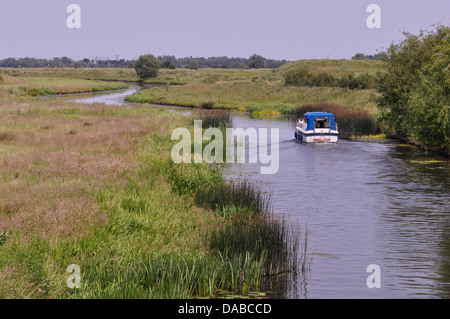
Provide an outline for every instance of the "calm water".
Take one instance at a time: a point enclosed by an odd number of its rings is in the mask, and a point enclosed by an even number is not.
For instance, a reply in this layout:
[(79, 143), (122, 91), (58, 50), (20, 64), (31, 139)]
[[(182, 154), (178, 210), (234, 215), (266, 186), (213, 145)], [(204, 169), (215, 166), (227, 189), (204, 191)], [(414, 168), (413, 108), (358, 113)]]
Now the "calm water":
[[(240, 114), (233, 115), (233, 127), (280, 128), (280, 167), (278, 173), (273, 175), (259, 175), (260, 164), (237, 164), (227, 168), (226, 173), (229, 177), (249, 177), (272, 193), (274, 213), (288, 216), (290, 221), (309, 226), (308, 250), (311, 266), (310, 273), (302, 278), (287, 276), (276, 279), (275, 297), (283, 298), (450, 298), (450, 165), (448, 159), (435, 156), (428, 157), (413, 147), (401, 145), (393, 141), (350, 141), (340, 140), (336, 145), (320, 144), (299, 144), (293, 139), (294, 123), (284, 120), (256, 120)], [(95, 96), (95, 100), (78, 98), (77, 102), (124, 105), (123, 98), (138, 88), (131, 88), (123, 92)], [(369, 274), (365, 271), (370, 264), (378, 264), (381, 269), (381, 288), (369, 289), (365, 283)]]
[[(282, 283), (277, 296), (288, 298), (450, 298), (450, 231), (450, 164), (446, 158), (428, 157), (413, 147), (401, 145), (393, 141), (340, 141), (336, 144), (300, 144), (293, 139), (295, 124), (289, 121), (257, 120), (237, 115), (233, 119), (233, 126), (244, 128), (252, 127), (280, 128), (280, 167), (278, 173), (273, 175), (259, 175), (259, 164), (241, 164), (227, 169), (230, 176), (246, 175), (259, 182), (272, 192), (275, 213), (287, 215), (292, 220), (309, 227), (308, 251), (311, 259), (311, 273), (305, 278), (288, 278)], [(381, 270), (381, 288), (368, 289), (366, 282), (369, 275), (366, 271), (369, 264), (378, 264)]]

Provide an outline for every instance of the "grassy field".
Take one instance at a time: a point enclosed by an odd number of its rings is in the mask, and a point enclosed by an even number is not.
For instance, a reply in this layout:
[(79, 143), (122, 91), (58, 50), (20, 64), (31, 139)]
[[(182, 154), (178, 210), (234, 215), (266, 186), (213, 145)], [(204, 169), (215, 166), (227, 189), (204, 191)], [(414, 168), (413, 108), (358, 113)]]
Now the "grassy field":
[(64, 77), (56, 77), (46, 76), (45, 72), (33, 69), (33, 70), (29, 72), (35, 76), (31, 76), (21, 69), (22, 75), (9, 75), (14, 73), (7, 70), (0, 70), (3, 81), (0, 82), (1, 87), (9, 93), (18, 96), (38, 96), (54, 94), (70, 94), (75, 93), (98, 92), (112, 90), (123, 89), (128, 87), (128, 85), (122, 82), (109, 82), (97, 80), (92, 80), (72, 78), (68, 76)]
[(309, 60), (288, 63), (277, 70), (222, 70), (210, 69), (189, 71), (194, 74), (185, 85), (172, 87), (154, 87), (138, 92), (126, 99), (131, 102), (186, 106), (191, 107), (227, 109), (246, 111), (250, 112), (254, 115), (281, 114), (292, 114), (300, 105), (320, 103), (337, 104), (353, 110), (364, 111), (375, 117), (378, 112), (373, 98), (377, 95), (373, 89), (359, 90), (352, 90), (347, 88), (331, 87), (287, 86), (284, 82), (283, 74), (289, 70), (306, 67), (309, 72), (326, 72), (337, 77), (349, 74), (365, 73), (374, 74), (383, 69), (380, 61), (357, 61)]
[[(65, 102), (56, 98), (41, 99), (27, 94), (17, 94), (13, 85), (51, 89), (57, 83), (68, 90), (76, 83), (85, 84), (85, 79), (60, 78), (41, 74), (41, 70), (29, 70), (37, 76), (3, 74), (0, 86), (0, 243), (0, 298), (189, 298), (203, 296), (216, 296), (224, 291), (245, 294), (258, 290), (263, 275), (297, 271), (297, 249), (291, 254), (288, 247), (297, 247), (298, 233), (283, 222), (276, 221), (268, 210), (254, 209), (267, 202), (260, 189), (247, 182), (227, 183), (219, 170), (204, 164), (174, 165), (170, 158), (172, 130), (177, 127), (190, 127), (192, 118), (139, 104), (132, 108), (121, 108), (104, 105), (84, 105)], [(81, 289), (70, 289), (67, 285), (68, 276), (67, 267), (73, 264), (79, 265), (81, 270)]]
[(140, 91), (126, 99), (130, 102), (147, 103), (205, 108), (213, 108), (237, 110), (250, 112), (254, 115), (290, 114), (298, 107), (303, 104), (326, 103), (338, 104), (354, 110), (362, 110), (372, 114), (377, 114), (376, 106), (373, 97), (375, 93), (371, 90), (352, 90), (340, 88), (320, 87), (288, 87), (266, 82), (260, 78), (254, 81), (249, 81), (217, 83), (206, 83), (192, 82), (179, 87), (156, 87)]
[[(131, 102), (160, 104), (210, 108), (223, 108), (235, 110), (249, 111), (255, 115), (278, 114), (292, 114), (297, 107), (307, 104), (322, 103), (337, 104), (353, 110), (364, 111), (375, 117), (378, 113), (374, 99), (376, 93), (373, 89), (359, 90), (351, 90), (347, 88), (331, 87), (287, 86), (283, 75), (288, 72), (299, 69), (304, 70), (313, 74), (324, 72), (335, 77), (340, 77), (351, 74), (359, 74), (366, 73), (372, 75), (383, 71), (383, 64), (378, 61), (365, 60), (361, 61), (335, 60), (303, 60), (287, 63), (277, 70), (261, 69), (201, 69), (197, 70), (179, 69), (173, 70), (161, 69), (157, 78), (147, 79), (144, 83), (176, 85), (169, 87), (154, 87), (139, 92), (127, 99)], [(4, 79), (3, 83), (14, 82), (9, 84), (17, 89), (21, 86), (40, 86), (36, 82), (55, 82), (59, 83), (59, 91), (64, 91), (63, 87), (72, 87), (74, 92), (77, 88), (86, 89), (94, 81), (101, 86), (109, 87), (103, 81), (109, 81), (111, 88), (115, 81), (139, 81), (134, 69), (95, 69), (49, 68), (47, 69), (2, 69)], [(43, 86), (58, 88), (56, 84), (51, 85), (47, 84)], [(21, 81), (24, 85), (16, 83)]]
[[(77, 80), (110, 81), (137, 82), (139, 79), (134, 69), (130, 68), (90, 68), (86, 69), (64, 68), (49, 68), (21, 69), (5, 68), (0, 71), (0, 74), (22, 79), (27, 78), (44, 78)], [(197, 70), (183, 69), (169, 70), (171, 69), (160, 69), (157, 77), (143, 81), (143, 83), (156, 84), (179, 85), (185, 84), (197, 80), (206, 80), (210, 81), (216, 79), (225, 81), (246, 80), (270, 74), (270, 71), (257, 69), (244, 71), (233, 69), (201, 69)]]

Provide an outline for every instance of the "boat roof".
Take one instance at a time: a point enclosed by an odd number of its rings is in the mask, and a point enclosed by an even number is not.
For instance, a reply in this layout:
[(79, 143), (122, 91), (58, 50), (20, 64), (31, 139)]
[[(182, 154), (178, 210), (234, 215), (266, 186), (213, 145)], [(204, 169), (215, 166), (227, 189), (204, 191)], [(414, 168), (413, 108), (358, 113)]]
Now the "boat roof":
[(315, 128), (315, 123), (316, 119), (322, 119), (327, 118), (330, 123), (330, 129), (333, 130), (337, 130), (337, 129), (333, 113), (321, 112), (309, 112), (304, 115), (305, 119), (308, 124), (307, 126), (307, 130), (314, 130)]
[(306, 119), (320, 117), (327, 117), (334, 118), (334, 114), (333, 113), (323, 112), (309, 112), (304, 115)]

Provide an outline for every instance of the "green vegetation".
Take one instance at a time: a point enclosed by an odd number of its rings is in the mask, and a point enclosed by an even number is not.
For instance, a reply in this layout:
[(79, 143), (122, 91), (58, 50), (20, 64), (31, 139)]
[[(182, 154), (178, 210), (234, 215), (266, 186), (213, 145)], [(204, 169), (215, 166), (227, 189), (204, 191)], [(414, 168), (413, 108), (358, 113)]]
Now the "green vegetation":
[(248, 66), (250, 67), (248, 68), (264, 68), (266, 63), (265, 58), (260, 55), (256, 54), (255, 54), (250, 57)]
[[(303, 104), (330, 103), (342, 105), (351, 109), (366, 111), (371, 114), (377, 114), (376, 104), (373, 100), (374, 92), (370, 90), (353, 90), (341, 88), (319, 87), (292, 87), (279, 84), (282, 80), (278, 77), (269, 73), (261, 73), (256, 77), (234, 81), (218, 80), (211, 83), (209, 79), (192, 81), (182, 86), (172, 87), (154, 87), (140, 91), (125, 99), (130, 102), (175, 105), (190, 107), (197, 107), (210, 106), (214, 108), (247, 111), (254, 115), (267, 114), (291, 114), (298, 106)], [(244, 74), (248, 71), (242, 70)]]
[[(189, 127), (193, 119), (161, 109), (137, 105), (132, 108), (120, 108), (104, 105), (71, 105), (55, 98), (35, 99), (22, 95), (11, 94), (2, 86), (0, 90), (0, 192), (0, 260), (0, 298), (186, 298), (219, 296), (225, 291), (243, 294), (259, 290), (262, 275), (286, 272), (300, 272), (297, 261), (301, 259), (292, 249), (298, 246), (298, 236), (287, 236), (296, 231), (284, 222), (275, 220), (270, 211), (269, 198), (248, 181), (230, 183), (225, 180), (220, 171), (205, 164), (175, 165), (170, 158), (171, 145), (170, 134), (174, 127)], [(81, 289), (67, 288), (67, 266), (77, 264), (81, 269)], [(227, 115), (204, 111), (202, 118), (211, 126), (221, 126), (227, 123)], [(25, 78), (12, 77), (11, 81)]]
[(279, 68), (279, 72), (283, 75), (288, 72), (299, 70), (305, 70), (309, 73), (316, 75), (322, 73), (326, 73), (335, 77), (342, 77), (350, 74), (354, 74), (356, 75), (364, 73), (374, 76), (379, 72), (384, 72), (384, 67), (383, 62), (376, 60), (327, 60), (324, 59), (320, 60), (302, 60), (290, 62)]
[(287, 85), (302, 86), (319, 86), (339, 87), (352, 89), (373, 89), (375, 83), (376, 75), (380, 70), (381, 63), (377, 61), (360, 61), (318, 60), (316, 61), (297, 61), (285, 64), (279, 71), (284, 78)]
[(161, 66), (157, 59), (152, 55), (150, 54), (146, 54), (148, 55), (143, 55), (139, 57), (139, 58), (134, 64), (134, 68), (137, 74), (141, 80), (145, 80), (151, 78), (157, 77), (158, 73), (158, 71)]
[(32, 72), (28, 74), (24, 71), (18, 75), (8, 70), (3, 70), (3, 82), (1, 82), (2, 88), (7, 89), (9, 93), (19, 96), (30, 96), (32, 97), (55, 94), (68, 94), (79, 93), (100, 92), (112, 90), (124, 89), (128, 87), (128, 85), (122, 82), (108, 82), (95, 80), (75, 79), (70, 78), (67, 76), (63, 78), (47, 76), (43, 76), (43, 73)]
[(209, 128), (213, 127), (216, 128), (223, 128), (232, 127), (232, 120), (231, 115), (228, 111), (224, 110), (210, 110), (206, 111), (199, 111), (195, 119), (198, 120), (202, 120), (202, 124), (203, 128)]
[[(371, 117), (376, 117), (378, 112), (375, 101), (376, 91), (372, 88), (375, 75), (382, 71), (382, 62), (370, 60), (359, 61), (309, 60), (285, 63), (279, 70), (258, 69), (240, 70), (224, 70), (212, 69), (192, 70), (190, 75), (183, 77), (184, 85), (168, 87), (150, 87), (125, 98), (130, 102), (181, 106), (199, 108), (229, 109), (249, 112), (254, 116), (270, 116), (278, 114), (296, 115), (296, 110), (300, 105), (329, 104), (340, 105), (348, 109), (366, 112)], [(316, 80), (320, 78), (325, 82), (329, 79), (338, 79), (342, 85), (303, 85), (299, 86), (289, 85), (288, 74), (295, 73), (299, 70), (305, 70)], [(176, 70), (179, 79), (181, 70)], [(253, 60), (258, 61), (256, 55)]]
[(411, 142), (418, 142), (427, 147), (450, 150), (450, 78), (448, 70), (450, 63), (449, 55), (450, 49), (450, 28), (440, 26), (433, 32), (421, 32), (418, 36), (406, 32), (405, 39), (400, 43), (391, 45), (382, 57), (386, 64), (386, 71), (379, 81), (378, 90), (381, 95), (378, 99), (378, 106), (382, 114), (382, 118), (391, 134), (403, 140)]
[[(106, 68), (133, 68), (136, 60), (131, 60), (119, 59), (119, 55), (112, 59), (107, 58), (95, 59), (84, 58), (81, 60), (75, 61), (68, 57), (56, 57), (50, 60), (25, 57), (26, 58), (7, 58), (0, 61), (0, 68)], [(191, 64), (196, 63), (201, 68), (247, 68), (251, 67), (252, 57), (248, 58), (241, 58), (237, 57), (229, 58), (225, 56), (203, 58), (205, 57), (190, 57), (178, 58), (174, 56), (165, 55), (156, 57), (159, 62), (168, 66), (172, 65), (181, 68), (188, 68)], [(286, 60), (280, 60), (268, 59), (261, 57), (263, 61), (260, 67), (277, 68), (287, 62)]]

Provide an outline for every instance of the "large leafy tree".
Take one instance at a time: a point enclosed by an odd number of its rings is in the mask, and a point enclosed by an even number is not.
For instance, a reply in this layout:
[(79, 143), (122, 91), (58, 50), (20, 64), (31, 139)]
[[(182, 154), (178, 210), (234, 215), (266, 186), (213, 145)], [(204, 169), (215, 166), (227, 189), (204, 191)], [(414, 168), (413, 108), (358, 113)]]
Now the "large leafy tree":
[(381, 112), (383, 120), (395, 135), (404, 140), (417, 140), (428, 146), (435, 146), (448, 148), (449, 131), (448, 126), (448, 107), (449, 103), (448, 74), (449, 70), (448, 47), (450, 29), (440, 25), (434, 32), (422, 32), (417, 35), (405, 33), (405, 38), (400, 44), (392, 44), (383, 55), (382, 60), (386, 62), (386, 71), (379, 78), (377, 88), (381, 94), (378, 100), (378, 106)]
[(143, 55), (139, 57), (139, 59), (135, 62), (134, 67), (135, 70), (140, 79), (143, 80), (154, 77), (158, 76), (158, 72), (161, 65), (157, 59), (152, 55), (150, 54), (146, 54), (148, 55)]
[(419, 141), (426, 145), (450, 150), (450, 27), (441, 31), (446, 34), (433, 49), (431, 53), (431, 59), (423, 66), (416, 83), (411, 92), (410, 101), (411, 112), (414, 116), (412, 118), (412, 131)]

